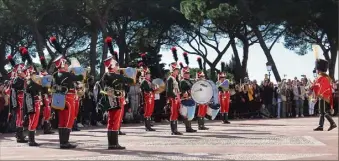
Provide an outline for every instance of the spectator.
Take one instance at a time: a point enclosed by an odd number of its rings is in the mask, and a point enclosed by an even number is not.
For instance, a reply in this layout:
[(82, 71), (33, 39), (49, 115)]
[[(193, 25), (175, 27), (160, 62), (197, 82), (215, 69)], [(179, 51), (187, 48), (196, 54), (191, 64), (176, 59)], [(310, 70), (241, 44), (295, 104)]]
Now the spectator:
[(285, 118), (286, 116), (286, 103), (287, 99), (286, 96), (287, 92), (287, 88), (286, 84), (283, 79), (283, 82), (278, 84), (277, 95), (278, 93), (278, 107), (277, 112), (278, 110), (277, 116), (278, 114), (277, 118), (281, 118), (279, 117)]
[(262, 94), (263, 103), (270, 113), (271, 117), (272, 115), (274, 110), (271, 108), (273, 108), (272, 106), (273, 92), (273, 88), (269, 85), (269, 81), (267, 80), (265, 80), (263, 85), (263, 89)]
[(304, 104), (305, 94), (305, 90), (304, 86), (301, 82), (295, 81), (294, 80), (293, 92), (294, 96), (295, 106), (296, 117), (300, 117), (298, 116), (304, 117), (303, 112)]

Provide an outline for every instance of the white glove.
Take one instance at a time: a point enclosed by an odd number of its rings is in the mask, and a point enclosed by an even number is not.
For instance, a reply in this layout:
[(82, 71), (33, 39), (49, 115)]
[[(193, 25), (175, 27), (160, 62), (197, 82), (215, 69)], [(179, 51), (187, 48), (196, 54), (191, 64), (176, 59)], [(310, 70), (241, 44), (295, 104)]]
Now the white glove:
[(333, 115), (334, 113), (334, 109), (332, 107), (330, 110), (330, 114)]

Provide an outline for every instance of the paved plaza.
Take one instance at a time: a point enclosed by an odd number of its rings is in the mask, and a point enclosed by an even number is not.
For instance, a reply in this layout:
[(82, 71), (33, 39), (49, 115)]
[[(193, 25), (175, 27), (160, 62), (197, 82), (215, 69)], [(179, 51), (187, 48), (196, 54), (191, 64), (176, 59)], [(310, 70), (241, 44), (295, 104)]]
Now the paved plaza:
[[(157, 124), (153, 127), (158, 131), (154, 132), (146, 132), (141, 124), (124, 126), (122, 129), (127, 135), (119, 137), (121, 145), (126, 146), (126, 150), (118, 151), (106, 150), (107, 146), (107, 140), (105, 128), (85, 129), (79, 132), (71, 132), (70, 141), (78, 144), (77, 149), (67, 150), (59, 150), (58, 134), (48, 135), (43, 135), (39, 134), (36, 138), (37, 142), (43, 144), (39, 147), (30, 147), (26, 144), (17, 144), (12, 134), (5, 134), (1, 135), (0, 160), (62, 160), (338, 160), (338, 129), (330, 131), (317, 132), (311, 131), (318, 125), (318, 118), (298, 118), (296, 119), (289, 119), (245, 120), (234, 121), (229, 125), (225, 125), (217, 121), (206, 122), (206, 126), (211, 129), (207, 131), (199, 131), (196, 133), (185, 133), (181, 136), (174, 136), (170, 135), (170, 129), (168, 124)], [(184, 124), (179, 124), (179, 130), (184, 132)], [(195, 121), (192, 127), (197, 128)], [(334, 118), (337, 122), (339, 118)], [(326, 124), (326, 129), (328, 128), (328, 124)]]

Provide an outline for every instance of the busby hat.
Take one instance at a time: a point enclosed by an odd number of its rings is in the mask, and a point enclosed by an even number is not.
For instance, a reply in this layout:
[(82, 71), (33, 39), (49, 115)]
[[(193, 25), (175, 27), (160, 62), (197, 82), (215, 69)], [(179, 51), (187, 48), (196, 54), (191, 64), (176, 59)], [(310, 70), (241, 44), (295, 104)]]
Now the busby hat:
[(149, 68), (146, 66), (148, 65), (147, 62), (147, 54), (145, 53), (140, 53), (141, 58), (141, 62), (137, 65), (139, 65), (141, 69), (141, 77), (145, 77), (147, 74), (151, 74), (151, 72)]
[(187, 52), (184, 52), (183, 55), (186, 65), (186, 67), (182, 67), (182, 75), (184, 75), (186, 73), (190, 73), (189, 63), (188, 54)]
[(322, 59), (318, 59), (316, 62), (316, 67), (317, 71), (322, 72), (327, 72), (328, 68), (328, 62), (327, 61)]
[(65, 62), (66, 64), (66, 59), (61, 55), (59, 56), (55, 59), (54, 59), (53, 63), (55, 63), (56, 68), (60, 68), (64, 67)]
[(197, 61), (199, 65), (199, 69), (200, 69), (197, 73), (196, 78), (197, 76), (197, 79), (202, 77), (206, 77), (205, 76), (203, 71), (202, 60), (199, 56), (197, 59)]
[(225, 62), (221, 62), (221, 70), (219, 74), (218, 72), (218, 80), (222, 79), (220, 78), (225, 78), (226, 76), (225, 70), (226, 66)]
[(28, 48), (22, 47), (20, 47), (19, 50), (20, 54), (22, 57), (22, 61), (24, 64), (27, 60), (27, 62), (29, 65), (33, 65), (33, 63), (32, 58), (31, 58), (27, 49)]

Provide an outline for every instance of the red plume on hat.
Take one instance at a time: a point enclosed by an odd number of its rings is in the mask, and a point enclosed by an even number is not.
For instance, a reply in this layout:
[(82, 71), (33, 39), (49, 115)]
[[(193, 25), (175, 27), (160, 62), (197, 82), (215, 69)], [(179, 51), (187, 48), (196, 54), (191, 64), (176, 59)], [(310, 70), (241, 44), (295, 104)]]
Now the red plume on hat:
[(22, 57), (22, 60), (24, 64), (27, 59), (28, 64), (33, 65), (33, 62), (31, 57), (30, 56), (26, 47), (20, 47), (19, 50)]
[(42, 68), (46, 70), (47, 68), (47, 64), (46, 60), (44, 56), (41, 56), (40, 59), (40, 63), (41, 61)]
[(173, 57), (176, 63), (178, 61), (177, 50), (175, 47), (172, 47), (171, 49), (173, 56)]
[(10, 53), (7, 57), (7, 59), (10, 63), (13, 68), (14, 68), (15, 64), (16, 65), (14, 60), (13, 59), (12, 55)]
[(119, 62), (118, 57), (118, 53), (117, 52), (113, 50), (113, 41), (112, 37), (109, 36), (105, 38), (105, 42), (107, 45), (110, 52), (116, 61)]
[(53, 37), (50, 37), (49, 41), (50, 39), (50, 41), (54, 46), (55, 50), (61, 54), (62, 54), (62, 49), (60, 45), (57, 41), (57, 38), (55, 36), (51, 36)]

